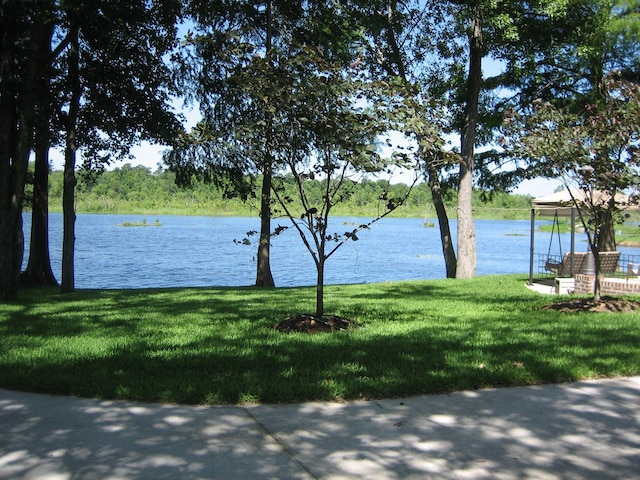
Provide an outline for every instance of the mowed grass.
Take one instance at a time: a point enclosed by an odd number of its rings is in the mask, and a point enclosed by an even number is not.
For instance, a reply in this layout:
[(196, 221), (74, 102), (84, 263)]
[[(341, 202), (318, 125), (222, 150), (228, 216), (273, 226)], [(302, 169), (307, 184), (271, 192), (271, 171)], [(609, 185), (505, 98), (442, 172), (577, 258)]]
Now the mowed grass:
[(457, 280), (418, 281), (326, 287), (326, 313), (356, 319), (360, 328), (337, 333), (310, 334), (277, 332), (268, 327), (287, 316), (314, 309), (314, 288), (295, 288), (268, 290), (249, 288), (182, 288), (178, 289), (81, 291), (68, 295), (57, 294), (57, 289), (22, 290), (19, 302), (0, 305), (0, 387), (38, 392), (104, 398), (196, 404), (234, 404), (248, 402), (291, 402), (309, 400), (375, 399), (488, 387), (523, 385), (640, 374), (640, 313), (561, 313), (540, 308), (560, 297), (542, 296), (526, 289), (524, 276), (488, 276), (465, 281)]

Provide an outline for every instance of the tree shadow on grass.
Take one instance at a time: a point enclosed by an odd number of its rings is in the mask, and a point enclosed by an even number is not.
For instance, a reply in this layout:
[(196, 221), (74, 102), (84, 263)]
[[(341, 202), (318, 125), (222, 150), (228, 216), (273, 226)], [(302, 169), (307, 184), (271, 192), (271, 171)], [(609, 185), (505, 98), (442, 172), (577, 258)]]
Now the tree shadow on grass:
[[(393, 307), (396, 301), (425, 295), (420, 284), (408, 284), (365, 286), (345, 300), (337, 297), (329, 300), (343, 315), (366, 316), (370, 321), (359, 330), (312, 336), (274, 332), (267, 329), (287, 310), (313, 297), (313, 289), (290, 289), (265, 293), (254, 289), (173, 289), (154, 291), (109, 291), (82, 293), (53, 306), (55, 321), (38, 318), (36, 313), (0, 323), (4, 340), (0, 352), (4, 358), (0, 375), (0, 386), (35, 391), (91, 397), (201, 404), (383, 398), (475, 388), (558, 382), (590, 376), (633, 374), (640, 371), (637, 347), (640, 337), (637, 329), (624, 329), (625, 317), (616, 321), (616, 325), (592, 323), (558, 322), (556, 312), (540, 313), (535, 322), (511, 321), (504, 309), (517, 310), (512, 296), (498, 292), (482, 301), (486, 311), (461, 319), (452, 304), (469, 301), (461, 291), (426, 287), (439, 302), (449, 302), (436, 311), (425, 311), (423, 303)], [(382, 292), (392, 307), (383, 306), (372, 312), (372, 295)], [(23, 355), (19, 353), (23, 349), (37, 349), (38, 354)], [(86, 298), (98, 305), (105, 307), (87, 309)], [(57, 352), (49, 356), (39, 353), (47, 349)], [(84, 350), (78, 347), (79, 342), (88, 343)], [(88, 329), (93, 336), (83, 336)]]
[(334, 334), (284, 334), (261, 329), (235, 337), (220, 331), (210, 331), (206, 337), (184, 343), (172, 343), (167, 336), (141, 338), (121, 344), (115, 343), (103, 354), (22, 362), (18, 358), (4, 364), (0, 385), (16, 389), (110, 399), (125, 399), (192, 404), (234, 404), (248, 402), (273, 403), (312, 400), (368, 399), (446, 392), (474, 388), (560, 382), (580, 378), (580, 373), (602, 376), (634, 373), (624, 370), (637, 364), (639, 336), (620, 330), (591, 328), (581, 333), (571, 327), (554, 329), (552, 334), (533, 326), (505, 336), (501, 330), (477, 332), (470, 328), (454, 329), (446, 335), (429, 328), (416, 328), (403, 334), (385, 334), (349, 332)]

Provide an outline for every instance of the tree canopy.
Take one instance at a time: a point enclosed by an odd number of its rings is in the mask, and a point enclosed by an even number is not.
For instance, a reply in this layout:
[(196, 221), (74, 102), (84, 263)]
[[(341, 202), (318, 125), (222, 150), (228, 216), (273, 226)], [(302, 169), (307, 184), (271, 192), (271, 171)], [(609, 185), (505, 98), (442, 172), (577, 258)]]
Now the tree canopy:
[[(636, 176), (632, 88), (640, 83), (640, 3), (636, 0), (435, 1), (387, 0), (338, 2), (266, 0), (258, 2), (215, 0), (136, 0), (129, 2), (94, 1), (6, 0), (0, 8), (0, 297), (14, 299), (23, 252), (22, 214), (29, 156), (36, 149), (36, 162), (46, 166), (49, 145), (65, 146), (68, 157), (67, 186), (72, 195), (75, 184), (75, 153), (80, 151), (87, 169), (127, 156), (132, 145), (146, 139), (174, 146), (165, 158), (179, 180), (189, 183), (196, 177), (216, 183), (243, 199), (258, 196), (262, 221), (256, 284), (270, 285), (268, 258), (273, 179), (285, 172), (301, 171), (294, 162), (312, 163), (332, 148), (352, 166), (377, 171), (382, 157), (372, 146), (381, 136), (381, 118), (402, 102), (410, 102), (413, 113), (384, 128), (412, 134), (438, 214), (448, 275), (471, 276), (474, 271), (474, 237), (472, 217), (475, 186), (497, 190), (511, 187), (523, 178), (577, 170), (594, 172), (588, 179), (593, 183), (604, 167), (597, 162), (626, 162), (626, 174), (597, 180), (619, 190), (633, 188)], [(573, 126), (546, 156), (524, 155), (514, 145), (500, 149), (496, 143), (505, 113), (512, 112), (527, 126), (528, 141), (536, 137), (535, 121)], [(203, 120), (192, 132), (185, 132), (172, 107), (177, 97), (199, 104)], [(454, 251), (443, 201), (450, 186), (458, 191), (458, 259)], [(356, 68), (360, 85), (385, 85), (376, 98), (339, 91)], [(565, 141), (580, 129), (580, 146), (598, 151), (578, 161), (575, 143)], [(352, 114), (359, 101), (377, 106), (376, 118)], [(460, 135), (460, 145), (448, 152), (442, 137), (455, 132)], [(179, 49), (177, 39), (180, 25), (190, 29)], [(483, 68), (488, 59), (498, 63), (499, 71), (494, 74)], [(73, 196), (66, 199), (72, 239)], [(338, 97), (351, 98), (339, 109), (331, 109)], [(36, 177), (41, 187), (47, 168), (38, 168)], [(614, 145), (625, 135), (631, 140), (623, 147)], [(362, 145), (362, 151), (349, 151), (348, 143)], [(617, 84), (604, 79), (615, 70)], [(617, 102), (627, 97), (625, 114)], [(416, 125), (436, 125), (421, 131)], [(261, 181), (260, 193), (251, 183)]]

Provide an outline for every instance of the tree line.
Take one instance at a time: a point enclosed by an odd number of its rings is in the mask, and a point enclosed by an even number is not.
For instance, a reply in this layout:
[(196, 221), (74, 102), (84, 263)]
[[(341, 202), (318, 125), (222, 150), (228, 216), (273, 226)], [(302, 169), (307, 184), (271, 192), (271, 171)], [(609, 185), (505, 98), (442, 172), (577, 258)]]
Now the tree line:
[[(256, 186), (262, 184), (258, 178), (249, 199), (228, 198), (221, 189), (211, 188), (210, 184), (194, 177), (189, 186), (180, 187), (176, 183), (176, 174), (166, 169), (159, 169), (153, 172), (148, 167), (126, 164), (92, 177), (80, 177), (77, 187), (76, 208), (77, 213), (133, 213), (148, 214), (217, 215), (256, 216), (259, 208), (257, 201), (259, 192)], [(397, 197), (408, 187), (403, 184), (392, 184), (386, 179), (362, 179), (355, 187), (348, 197), (336, 210), (335, 215), (373, 217), (379, 213), (381, 206), (381, 198), (386, 192)], [(493, 194), (477, 189), (473, 192), (477, 218), (514, 219), (528, 219), (531, 196), (497, 192)], [(393, 213), (397, 216), (422, 218), (433, 223), (435, 214), (429, 186), (423, 182), (413, 188), (405, 203)], [(53, 170), (49, 178), (49, 211), (62, 212), (63, 170)], [(309, 182), (310, 195), (318, 202), (322, 196), (324, 182), (315, 180)], [(455, 217), (456, 201), (456, 192), (451, 189), (444, 202), (451, 215)], [(26, 205), (26, 210), (31, 211), (30, 205)]]
[[(30, 157), (34, 157), (31, 246), (25, 277), (35, 282), (57, 283), (49, 266), (47, 233), (48, 197), (48, 152), (53, 145), (65, 151), (62, 192), (64, 222), (62, 292), (74, 290), (75, 210), (78, 176), (92, 176), (114, 160), (127, 159), (131, 147), (144, 139), (169, 146), (164, 160), (179, 185), (199, 181), (221, 190), (226, 197), (246, 200), (255, 195), (261, 222), (257, 245), (256, 286), (273, 286), (269, 262), (272, 213), (278, 208), (285, 212), (308, 245), (320, 271), (325, 258), (327, 217), (353, 198), (363, 179), (401, 169), (414, 173), (415, 182), (402, 191), (383, 190), (378, 219), (411, 202), (411, 194), (427, 185), (440, 232), (447, 277), (468, 278), (475, 274), (476, 253), (473, 220), (478, 190), (507, 191), (523, 179), (542, 175), (614, 198), (618, 192), (636, 188), (639, 163), (640, 3), (636, 0), (447, 0), (351, 0), (346, 2), (269, 0), (132, 0), (124, 3), (105, 0), (6, 0), (0, 7), (0, 296), (6, 300), (17, 297), (24, 249), (22, 222)], [(592, 202), (582, 223), (594, 232), (592, 248), (599, 251), (602, 227), (614, 222), (615, 201), (604, 207)], [(188, 132), (173, 105), (177, 101), (198, 106), (203, 119)], [(458, 244), (453, 244), (449, 221), (454, 197)], [(500, 66), (494, 72), (486, 69), (487, 59)], [(320, 200), (313, 187), (324, 180)], [(339, 241), (358, 238), (355, 229)]]

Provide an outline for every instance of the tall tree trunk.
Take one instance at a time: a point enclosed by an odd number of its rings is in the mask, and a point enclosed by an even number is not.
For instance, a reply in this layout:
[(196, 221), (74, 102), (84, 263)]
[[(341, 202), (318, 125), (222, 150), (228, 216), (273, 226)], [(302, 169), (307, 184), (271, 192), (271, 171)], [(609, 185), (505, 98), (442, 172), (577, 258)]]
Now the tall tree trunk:
[(481, 7), (477, 6), (474, 10), (469, 41), (470, 50), (469, 57), (469, 68), (466, 93), (465, 118), (461, 134), (461, 156), (457, 211), (458, 218), (457, 233), (458, 255), (456, 278), (471, 278), (475, 276), (476, 264), (476, 239), (472, 208), (473, 178), (476, 130), (477, 126), (479, 97), (482, 81), (482, 75), (481, 64), (483, 52), (482, 35), (482, 16)]
[[(255, 286), (260, 287), (273, 288), (275, 285), (270, 266), (271, 213), (271, 197), (273, 160), (268, 151), (272, 144), (267, 137), (266, 146), (266, 152), (264, 160), (262, 189), (261, 194), (260, 223), (261, 223), (260, 234), (257, 256), (257, 272)], [(272, 4), (271, 0), (267, 0), (266, 11), (267, 16), (266, 23), (266, 30), (267, 32), (265, 44), (266, 52), (266, 57), (271, 63), (272, 37)]]
[[(48, 28), (46, 19), (39, 15), (34, 16), (27, 36), (28, 40), (26, 51), (18, 52), (19, 41), (17, 27), (19, 18), (18, 3), (14, 0), (4, 0), (0, 6), (0, 30), (2, 37), (0, 49), (0, 199), (0, 298), (8, 300), (18, 298), (20, 272), (24, 253), (24, 239), (22, 227), (22, 211), (29, 157), (33, 141), (33, 127), (37, 94), (50, 46), (50, 39), (47, 35)], [(18, 86), (16, 78), (16, 68), (17, 58), (24, 54), (23, 63), (25, 67)]]
[(69, 48), (68, 60), (69, 64), (68, 71), (68, 82), (70, 95), (69, 108), (65, 118), (66, 136), (63, 193), (63, 244), (61, 293), (67, 293), (75, 291), (75, 263), (74, 259), (75, 247), (75, 188), (76, 184), (75, 169), (77, 145), (77, 123), (82, 92), (79, 74), (79, 33), (76, 27)]
[(261, 203), (260, 220), (261, 226), (257, 257), (257, 265), (256, 286), (271, 288), (275, 286), (270, 266), (271, 213), (271, 198), (272, 176), (271, 165), (265, 165), (263, 173), (263, 178), (261, 196)]
[[(439, 179), (439, 173), (438, 168), (434, 162), (438, 162), (440, 160), (427, 158), (424, 159), (427, 175), (428, 184), (430, 188), (439, 226), (442, 250), (445, 262), (446, 272), (447, 278), (455, 278), (456, 272), (457, 260), (450, 229), (450, 225), (448, 215), (442, 197), (442, 188)], [(385, 16), (386, 28), (386, 38), (391, 50), (391, 62), (386, 64), (384, 67), (390, 75), (397, 75), (405, 81), (407, 81), (407, 75), (403, 57), (397, 40), (394, 25), (396, 16), (397, 2), (394, 0), (388, 0), (387, 5), (387, 11)], [(395, 64), (396, 70), (391, 66)]]
[(49, 90), (48, 82), (43, 77), (43, 84), (39, 92), (39, 98), (35, 128), (35, 165), (31, 231), (29, 257), (27, 268), (21, 275), (21, 282), (33, 285), (59, 285), (51, 268), (49, 244), (48, 206), (49, 160), (50, 139), (49, 124), (50, 113), (48, 96)]
[(49, 245), (48, 211), (49, 145), (48, 116), (41, 115), (36, 133), (35, 166), (31, 232), (28, 264), (26, 269), (21, 276), (21, 282), (33, 285), (59, 285), (51, 268)]
[(17, 164), (15, 162), (17, 130), (18, 123), (17, 114), (17, 87), (15, 83), (15, 68), (17, 34), (16, 30), (17, 16), (15, 1), (3, 1), (0, 5), (0, 17), (2, 38), (0, 48), (0, 70), (1, 74), (0, 89), (0, 264), (0, 295), (3, 300), (14, 299), (17, 295), (17, 280), (14, 275), (14, 249), (15, 235), (19, 213), (17, 192), (15, 192), (15, 181)]
[(432, 195), (432, 199), (438, 220), (439, 226), (442, 249), (445, 262), (446, 272), (447, 278), (456, 278), (457, 262), (455, 250), (448, 217), (442, 196), (442, 190), (438, 175), (439, 173), (437, 169), (431, 162), (427, 162), (427, 168), (428, 182)]
[(75, 222), (76, 218), (75, 211), (75, 190), (76, 182), (75, 171), (76, 145), (75, 128), (67, 129), (67, 139), (65, 151), (64, 176), (63, 185), (63, 238), (62, 261), (62, 274), (61, 293), (69, 293), (75, 291), (75, 262), (74, 258), (75, 250)]

